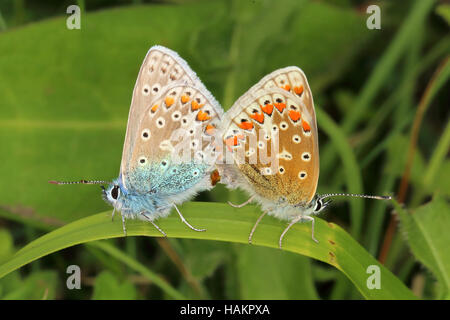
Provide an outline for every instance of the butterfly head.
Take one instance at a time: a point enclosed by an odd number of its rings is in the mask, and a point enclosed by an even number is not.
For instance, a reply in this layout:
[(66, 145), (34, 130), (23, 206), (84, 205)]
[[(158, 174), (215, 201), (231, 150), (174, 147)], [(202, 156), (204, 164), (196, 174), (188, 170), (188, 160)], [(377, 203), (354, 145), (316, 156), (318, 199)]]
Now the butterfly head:
[(316, 195), (310, 203), (310, 207), (312, 210), (312, 214), (318, 214), (326, 208), (331, 202), (331, 200), (324, 200), (321, 196), (317, 195)]
[(389, 196), (378, 196), (358, 194), (332, 193), (334, 194), (328, 194), (318, 195), (316, 194), (312, 201), (308, 204), (307, 208), (309, 211), (310, 209), (309, 214), (317, 214), (324, 210), (332, 201), (333, 200), (327, 199), (329, 200), (325, 200), (326, 198), (339, 196), (352, 197), (364, 198), (380, 200), (389, 200), (392, 198)]
[(106, 187), (102, 186), (101, 186), (103, 193), (103, 198), (106, 202), (110, 203), (113, 207), (117, 208), (118, 207), (120, 202), (121, 202), (122, 191), (120, 185), (114, 181)]
[(306, 206), (303, 202), (293, 207), (301, 207), (303, 211), (303, 215), (316, 215), (323, 211), (331, 202), (331, 200), (324, 200), (323, 197), (319, 196), (320, 195), (315, 195), (315, 196)]

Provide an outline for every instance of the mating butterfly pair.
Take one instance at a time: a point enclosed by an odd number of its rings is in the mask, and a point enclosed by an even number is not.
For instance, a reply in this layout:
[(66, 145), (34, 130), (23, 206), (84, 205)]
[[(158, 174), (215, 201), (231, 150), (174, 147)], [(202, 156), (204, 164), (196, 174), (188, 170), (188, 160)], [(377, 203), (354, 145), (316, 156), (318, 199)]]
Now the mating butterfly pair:
[[(161, 46), (154, 46), (148, 52), (141, 67), (133, 92), (119, 176), (114, 182), (81, 180), (77, 182), (49, 181), (56, 184), (110, 184), (106, 188), (102, 186), (104, 199), (114, 207), (113, 216), (116, 210), (121, 212), (124, 233), (126, 234), (125, 219), (134, 218), (149, 221), (165, 236), (164, 232), (153, 222), (158, 218), (167, 216), (174, 207), (181, 219), (188, 227), (196, 231), (206, 231), (190, 226), (176, 206), (191, 198), (198, 192), (211, 189), (220, 179), (231, 188), (240, 187), (251, 194), (251, 198), (238, 208), (256, 199), (261, 205), (263, 213), (258, 219), (249, 236), (250, 243), (256, 227), (266, 213), (290, 222), (281, 235), (279, 247), (285, 234), (292, 225), (303, 219), (312, 221), (312, 238), (317, 242), (314, 236), (314, 218), (310, 215), (320, 213), (327, 205), (325, 198), (341, 194), (316, 195), (319, 172), (319, 155), (317, 127), (312, 95), (305, 74), (298, 67), (289, 67), (277, 70), (266, 76), (235, 102), (225, 116), (221, 107), (184, 60), (173, 51)], [(387, 197), (353, 195), (378, 199), (390, 199)], [(270, 154), (271, 158), (266, 161), (260, 155)]]

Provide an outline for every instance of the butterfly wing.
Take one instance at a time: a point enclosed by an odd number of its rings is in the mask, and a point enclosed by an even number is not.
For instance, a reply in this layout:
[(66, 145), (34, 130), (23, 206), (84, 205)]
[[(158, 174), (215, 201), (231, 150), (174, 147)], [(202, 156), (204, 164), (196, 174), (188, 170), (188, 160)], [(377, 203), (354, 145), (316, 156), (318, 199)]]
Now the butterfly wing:
[[(176, 52), (161, 46), (153, 46), (148, 52), (143, 62), (133, 91), (133, 95), (130, 109), (122, 157), (120, 174), (123, 186), (127, 188), (131, 187), (129, 174), (136, 164), (136, 159), (133, 158), (133, 154), (136, 155), (135, 149), (142, 151), (142, 145), (136, 146), (136, 143), (142, 143), (141, 133), (142, 134), (141, 124), (145, 119), (149, 119), (149, 113), (154, 105), (155, 100), (167, 93), (167, 87), (175, 83), (189, 85), (195, 87), (195, 90), (202, 93), (205, 99), (209, 101), (216, 114), (221, 115), (222, 111), (219, 105), (188, 65)], [(167, 130), (173, 127), (174, 123), (168, 122), (166, 129), (158, 132)], [(158, 133), (152, 132), (157, 135), (151, 139), (152, 144), (158, 138)], [(148, 156), (152, 157), (154, 152), (150, 149)], [(153, 131), (153, 127), (148, 126), (149, 130)], [(175, 110), (176, 104), (172, 110)], [(163, 109), (161, 108), (158, 113)]]
[(315, 195), (319, 173), (319, 155), (316, 120), (311, 92), (305, 76), (298, 67), (287, 67), (273, 72), (265, 77), (240, 98), (236, 102), (226, 114), (224, 126), (224, 143), (232, 153), (239, 172), (244, 176), (244, 188), (254, 192), (261, 197), (276, 202), (283, 198), (292, 205), (309, 203)]
[(130, 188), (142, 192), (153, 192), (157, 191), (159, 195), (173, 195), (184, 191), (192, 187), (196, 184), (212, 170), (217, 154), (214, 150), (212, 136), (221, 118), (220, 108), (209, 93), (198, 87), (178, 82), (168, 86), (164, 90), (145, 111), (139, 124), (134, 145), (128, 166), (129, 173), (127, 179)]

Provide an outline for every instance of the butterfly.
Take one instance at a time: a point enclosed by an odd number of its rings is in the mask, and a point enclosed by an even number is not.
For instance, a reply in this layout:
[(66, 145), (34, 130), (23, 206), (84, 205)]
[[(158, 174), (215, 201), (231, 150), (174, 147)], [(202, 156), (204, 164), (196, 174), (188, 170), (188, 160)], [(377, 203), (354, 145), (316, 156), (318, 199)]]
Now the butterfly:
[(319, 154), (318, 131), (312, 93), (305, 75), (301, 69), (293, 66), (276, 70), (267, 75), (240, 97), (226, 113), (221, 127), (227, 158), (232, 160), (223, 175), (229, 188), (239, 187), (252, 195), (247, 201), (239, 205), (229, 204), (239, 208), (255, 200), (260, 204), (263, 212), (257, 220), (250, 233), (248, 241), (251, 243), (254, 232), (261, 219), (267, 214), (289, 222), (279, 238), (279, 246), (281, 249), (283, 237), (294, 224), (303, 220), (312, 222), (312, 240), (318, 242), (314, 235), (314, 220), (313, 216), (321, 212), (329, 205), (330, 201), (325, 199), (334, 196), (350, 196), (377, 199), (390, 199), (390, 197), (346, 194), (337, 193), (320, 195), (316, 194), (319, 175)]
[(112, 218), (116, 210), (121, 212), (124, 234), (126, 235), (125, 219), (131, 218), (149, 221), (166, 237), (165, 232), (155, 224), (154, 220), (167, 216), (174, 207), (184, 224), (196, 231), (204, 231), (189, 224), (176, 206), (191, 198), (198, 192), (210, 189), (221, 179), (214, 165), (217, 155), (210, 136), (214, 135), (223, 114), (222, 108), (183, 59), (175, 52), (162, 46), (152, 46), (148, 52), (141, 66), (133, 92), (121, 162), (119, 177), (110, 183), (106, 181), (86, 180), (72, 182), (50, 181), (55, 184), (109, 184), (106, 188), (102, 186), (104, 200), (114, 207)]

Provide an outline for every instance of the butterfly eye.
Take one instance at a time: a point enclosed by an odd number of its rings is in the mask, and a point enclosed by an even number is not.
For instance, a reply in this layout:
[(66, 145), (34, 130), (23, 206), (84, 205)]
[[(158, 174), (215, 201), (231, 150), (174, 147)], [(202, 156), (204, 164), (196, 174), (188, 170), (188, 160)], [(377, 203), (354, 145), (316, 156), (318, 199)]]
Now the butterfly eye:
[(115, 185), (111, 191), (111, 195), (114, 200), (117, 200), (119, 196), (120, 191), (119, 190), (119, 186), (117, 185)]

